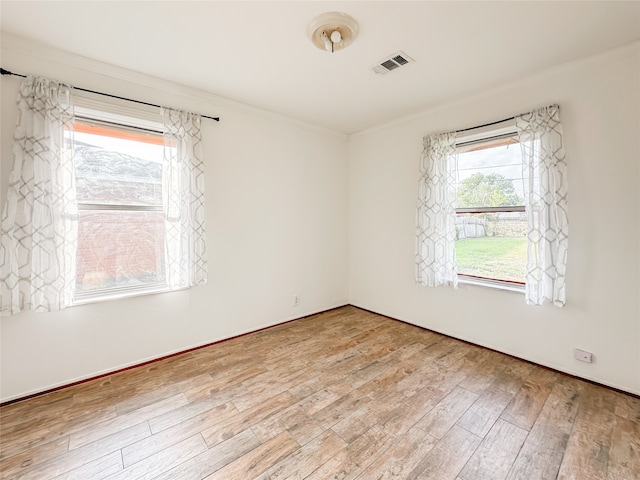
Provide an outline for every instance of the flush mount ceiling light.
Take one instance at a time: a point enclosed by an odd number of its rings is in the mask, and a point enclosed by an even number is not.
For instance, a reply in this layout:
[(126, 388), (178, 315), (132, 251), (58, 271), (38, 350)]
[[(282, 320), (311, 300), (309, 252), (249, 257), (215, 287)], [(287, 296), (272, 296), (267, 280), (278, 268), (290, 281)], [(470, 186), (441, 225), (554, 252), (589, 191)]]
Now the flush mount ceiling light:
[(313, 20), (309, 25), (308, 32), (309, 37), (314, 45), (320, 49), (333, 53), (350, 45), (356, 39), (358, 32), (358, 24), (352, 17), (344, 13), (338, 12), (329, 12), (320, 15)]

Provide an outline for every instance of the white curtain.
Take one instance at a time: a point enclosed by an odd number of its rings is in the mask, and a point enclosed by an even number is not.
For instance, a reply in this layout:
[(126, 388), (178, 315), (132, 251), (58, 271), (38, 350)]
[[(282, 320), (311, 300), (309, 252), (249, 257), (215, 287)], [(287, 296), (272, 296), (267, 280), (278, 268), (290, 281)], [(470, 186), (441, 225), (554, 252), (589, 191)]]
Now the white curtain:
[(457, 158), (455, 154), (455, 132), (427, 136), (423, 138), (424, 147), (421, 157), (420, 166), (417, 209), (416, 282), (426, 286), (452, 285), (456, 289), (458, 284), (456, 266), (455, 239), (455, 206), (456, 196), (455, 187), (457, 167)]
[(194, 286), (207, 283), (207, 264), (204, 209), (204, 166), (201, 151), (201, 117), (192, 113), (164, 108), (162, 112), (164, 127), (163, 203), (166, 229), (165, 252), (165, 268), (167, 283), (171, 289), (175, 289)]
[[(28, 77), (21, 84), (18, 99), (18, 121), (14, 136), (13, 152), (14, 162), (10, 177), (2, 219), (0, 249), (0, 311), (9, 315), (24, 311), (50, 311), (65, 308), (71, 304), (75, 287), (77, 235), (77, 207), (75, 195), (75, 175), (72, 144), (73, 110), (71, 87), (39, 77)], [(68, 132), (65, 143), (65, 128)]]
[(525, 179), (528, 175), (528, 190), (525, 194), (525, 202), (528, 221), (528, 251), (525, 294), (527, 304), (540, 305), (550, 302), (557, 306), (562, 306), (566, 303), (565, 281), (568, 241), (567, 190), (567, 168), (563, 145), (563, 136), (559, 116), (559, 106), (552, 105), (516, 117), (516, 123), (522, 148)]

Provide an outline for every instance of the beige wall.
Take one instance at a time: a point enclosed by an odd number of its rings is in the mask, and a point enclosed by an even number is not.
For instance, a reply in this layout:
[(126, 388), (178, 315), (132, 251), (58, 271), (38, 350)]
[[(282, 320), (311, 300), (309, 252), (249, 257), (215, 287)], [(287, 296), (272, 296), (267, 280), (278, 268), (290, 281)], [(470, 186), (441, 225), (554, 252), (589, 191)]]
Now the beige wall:
[[(222, 117), (220, 123), (203, 120), (204, 151), (206, 170), (206, 214), (209, 260), (209, 284), (191, 290), (78, 306), (54, 313), (26, 314), (1, 318), (1, 399), (6, 400), (147, 360), (347, 303), (347, 137), (209, 95), (69, 55), (4, 35), (2, 39), (2, 66), (13, 71), (39, 74), (87, 88)], [(19, 78), (1, 78), (2, 139), (2, 201), (6, 196), (7, 177), (12, 164), (11, 151)], [(293, 294), (300, 294), (300, 306), (293, 307)]]
[[(640, 393), (640, 292), (639, 221), (640, 217), (639, 158), (640, 106), (639, 43), (623, 48), (427, 111), (414, 117), (351, 136), (349, 150), (349, 268), (350, 300), (352, 304), (631, 392)], [(568, 163), (570, 240), (567, 280), (567, 304), (566, 308), (526, 306), (522, 294), (466, 285), (456, 290), (443, 287), (428, 289), (414, 283), (414, 233), (418, 162), (423, 134), (454, 130), (494, 121), (550, 103), (560, 103)], [(594, 353), (594, 364), (580, 363), (572, 358), (574, 346)]]

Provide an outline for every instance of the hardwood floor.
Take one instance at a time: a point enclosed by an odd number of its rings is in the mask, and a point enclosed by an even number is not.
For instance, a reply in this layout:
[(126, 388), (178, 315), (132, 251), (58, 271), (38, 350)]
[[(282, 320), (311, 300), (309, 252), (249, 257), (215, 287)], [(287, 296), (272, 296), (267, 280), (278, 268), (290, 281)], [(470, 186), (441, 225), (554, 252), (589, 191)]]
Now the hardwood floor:
[(1, 478), (6, 479), (188, 479), (427, 480), (534, 480), (538, 479), (629, 480), (640, 479), (640, 400), (500, 354), (351, 307), (344, 307), (1, 408)]

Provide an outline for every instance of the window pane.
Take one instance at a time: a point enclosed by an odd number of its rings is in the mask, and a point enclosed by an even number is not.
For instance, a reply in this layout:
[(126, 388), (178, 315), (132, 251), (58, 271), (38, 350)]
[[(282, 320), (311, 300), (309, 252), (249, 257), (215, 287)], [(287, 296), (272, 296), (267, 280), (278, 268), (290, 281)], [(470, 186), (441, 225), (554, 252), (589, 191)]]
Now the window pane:
[(527, 253), (527, 241), (526, 237), (527, 221), (525, 213), (516, 212), (514, 213), (462, 214), (456, 215), (456, 258), (458, 274), (500, 280), (525, 283), (525, 277)]
[(140, 205), (162, 206), (162, 194), (161, 190), (163, 149), (161, 145), (138, 141), (88, 133), (76, 132), (74, 135), (77, 193), (78, 203)]
[(162, 212), (124, 211), (81, 211), (79, 219), (77, 281), (76, 292), (79, 293), (126, 287), (140, 287), (164, 283), (164, 221)]
[(458, 208), (511, 206), (524, 204), (525, 179), (523, 178), (522, 157), (521, 149), (519, 144), (508, 144), (489, 148), (481, 147), (477, 150), (470, 151), (458, 154), (457, 203)]

